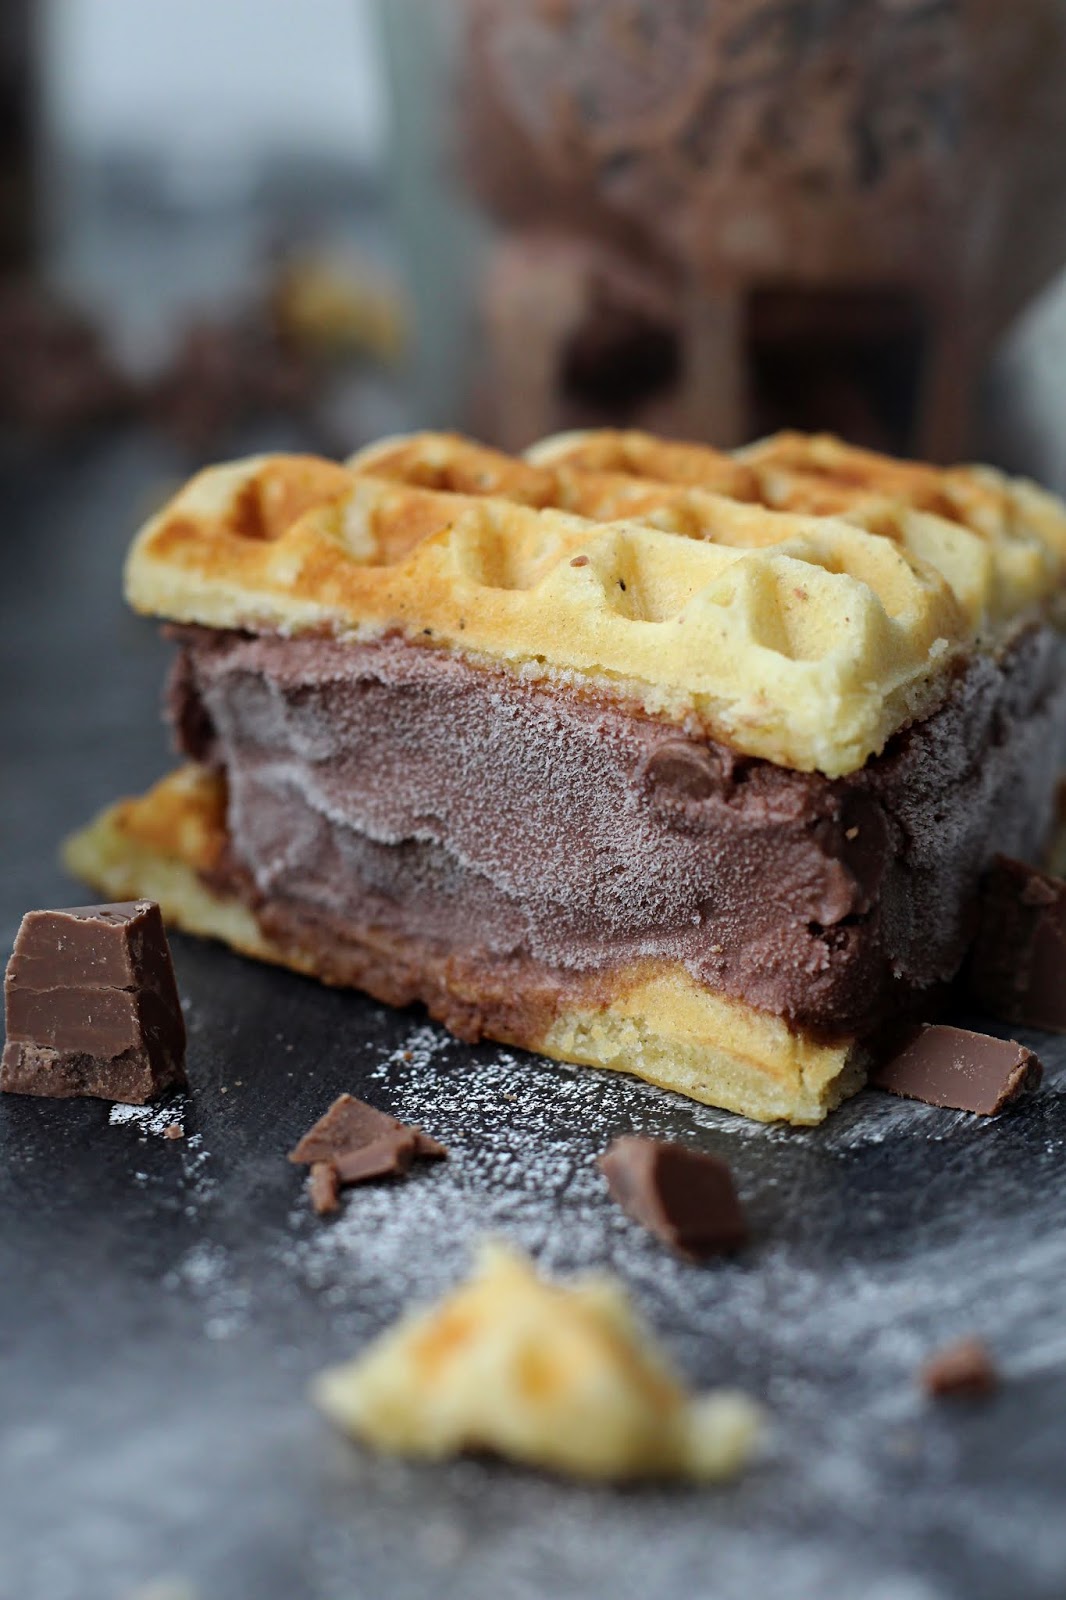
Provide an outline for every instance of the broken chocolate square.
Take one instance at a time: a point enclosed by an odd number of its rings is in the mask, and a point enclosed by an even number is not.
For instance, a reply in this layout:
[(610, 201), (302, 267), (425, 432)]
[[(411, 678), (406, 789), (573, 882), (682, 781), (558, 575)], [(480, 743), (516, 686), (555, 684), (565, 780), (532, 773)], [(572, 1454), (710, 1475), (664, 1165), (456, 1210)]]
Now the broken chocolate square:
[(921, 1372), (921, 1384), (931, 1397), (979, 1398), (994, 1392), (999, 1383), (999, 1374), (986, 1346), (976, 1337), (968, 1336), (958, 1340), (934, 1353), (924, 1365)]
[(627, 1213), (680, 1254), (696, 1260), (738, 1248), (747, 1241), (748, 1231), (729, 1167), (718, 1158), (668, 1141), (627, 1135), (613, 1141), (599, 1161), (611, 1193)]
[(419, 1152), (415, 1130), (401, 1129), (376, 1139), (360, 1148), (339, 1152), (331, 1159), (341, 1186), (349, 1186), (375, 1178), (406, 1173)]
[(1005, 1021), (1056, 1031), (1066, 1031), (1066, 880), (1040, 872), (1017, 860), (999, 855), (983, 882), (979, 929), (970, 961), (969, 987), (976, 1005)]
[(185, 1028), (164, 927), (158, 906), (150, 900), (67, 909), (30, 911), (23, 918), (5, 978), (6, 1039), (0, 1071), (0, 1089), (8, 1092), (57, 1097), (92, 1096), (127, 1103), (142, 1104), (169, 1088), (185, 1084)]
[(924, 1026), (896, 1056), (876, 1067), (869, 1082), (893, 1093), (933, 1105), (988, 1115), (995, 1115), (1017, 1096), (1039, 1084), (1043, 1067), (1034, 1053), (1015, 1041), (1009, 1041), (955, 1027), (937, 1024)]
[(335, 1161), (338, 1156), (354, 1152), (397, 1134), (413, 1136), (415, 1157), (437, 1159), (447, 1157), (447, 1148), (418, 1128), (410, 1128), (399, 1120), (346, 1093), (338, 1097), (319, 1120), (300, 1140), (288, 1157), (295, 1164), (309, 1164), (319, 1161)]
[(341, 1094), (322, 1117), (300, 1140), (289, 1156), (291, 1162), (311, 1165), (309, 1192), (314, 1210), (320, 1215), (338, 1209), (338, 1189), (378, 1178), (406, 1175), (415, 1159), (437, 1159), (447, 1157), (447, 1148), (417, 1127), (411, 1127), (348, 1094)]

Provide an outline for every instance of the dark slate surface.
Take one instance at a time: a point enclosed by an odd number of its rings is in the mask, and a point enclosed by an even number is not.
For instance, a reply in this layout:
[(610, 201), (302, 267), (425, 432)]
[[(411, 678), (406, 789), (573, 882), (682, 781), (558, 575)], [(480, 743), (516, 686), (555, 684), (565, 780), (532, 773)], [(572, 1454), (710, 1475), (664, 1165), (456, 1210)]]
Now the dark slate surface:
[[(7, 1099), (0, 1109), (0, 1413), (0, 1596), (31, 1600), (121, 1600), (134, 1594), (244, 1600), (692, 1596), (920, 1600), (1059, 1600), (1066, 1591), (1066, 1235), (1063, 1195), (1066, 1050), (1034, 1037), (1051, 1071), (1040, 1095), (995, 1123), (864, 1094), (818, 1131), (762, 1129), (623, 1080), (446, 1042), (423, 1022), (176, 937), (175, 957), (189, 1015), (191, 1095), (172, 1104), (187, 1138), (160, 1137), (171, 1109), (112, 1122), (108, 1105)], [(765, 1460), (737, 1485), (712, 1492), (575, 1488), (478, 1460), (434, 1468), (373, 1459), (333, 1436), (304, 1400), (307, 1378), (324, 1363), (347, 1357), (413, 1297), (435, 1294), (464, 1271), (473, 1241), (487, 1231), (510, 1236), (553, 1270), (609, 1265), (624, 1278), (681, 1368), (696, 1384), (737, 1383), (764, 1399), (776, 1422)], [(167, 759), (156, 711), (165, 654), (149, 626), (125, 615), (117, 575), (129, 529), (185, 468), (154, 442), (130, 435), (63, 458), (7, 464), (2, 528), (3, 870), (0, 935), (9, 948), (22, 909), (87, 898), (55, 866), (56, 841), (102, 804), (153, 779)], [(739, 1259), (696, 1270), (673, 1261), (608, 1203), (591, 1158), (624, 1128), (672, 1131), (730, 1159), (755, 1222), (756, 1244)], [(356, 1191), (333, 1224), (311, 1218), (283, 1152), (341, 1088), (420, 1121), (454, 1147), (451, 1163), (421, 1168), (405, 1185)], [(913, 1384), (915, 1364), (940, 1341), (971, 1330), (986, 1336), (1006, 1369), (1003, 1393), (986, 1405), (928, 1405)]]

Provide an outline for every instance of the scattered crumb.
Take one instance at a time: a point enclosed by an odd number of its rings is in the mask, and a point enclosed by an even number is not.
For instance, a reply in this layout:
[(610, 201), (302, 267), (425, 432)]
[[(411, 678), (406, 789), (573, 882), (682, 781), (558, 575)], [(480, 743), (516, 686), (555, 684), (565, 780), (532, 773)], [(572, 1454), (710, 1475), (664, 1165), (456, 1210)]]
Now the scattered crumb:
[(163, 1137), (170, 1140), (175, 1140), (184, 1138), (184, 1128), (182, 1124), (178, 1122), (172, 1122), (163, 1129)]
[(746, 1396), (726, 1390), (695, 1398), (686, 1393), (637, 1321), (620, 1284), (605, 1276), (558, 1286), (539, 1277), (526, 1258), (499, 1244), (482, 1245), (474, 1276), (436, 1307), (406, 1316), (352, 1363), (320, 1374), (313, 1395), (324, 1413), (352, 1435), (382, 1450), (437, 1459), (469, 1449), (483, 1449), (564, 1474), (603, 1480), (679, 1477), (710, 1481), (735, 1475), (751, 1457), (760, 1429), (760, 1411)]
[[(369, 1176), (383, 1175), (387, 1171), (406, 1170), (412, 1157), (437, 1160), (449, 1155), (445, 1146), (418, 1127), (408, 1127), (397, 1119), (347, 1093), (343, 1092), (290, 1152), (289, 1160), (298, 1164), (310, 1164), (317, 1161), (330, 1161), (337, 1167), (342, 1183), (355, 1182)], [(345, 1172), (345, 1159), (378, 1146), (378, 1158), (386, 1154), (385, 1146), (393, 1146), (392, 1157), (383, 1166), (373, 1161), (368, 1171)], [(395, 1157), (404, 1155), (409, 1159), (397, 1161)]]
[(334, 1213), (340, 1208), (339, 1191), (339, 1180), (336, 1168), (328, 1161), (318, 1161), (311, 1164), (308, 1182), (308, 1195), (313, 1209), (318, 1216)]
[(952, 1397), (975, 1398), (987, 1396), (999, 1387), (999, 1374), (989, 1351), (982, 1341), (972, 1336), (967, 1336), (936, 1351), (924, 1365), (921, 1372), (921, 1381), (926, 1393), (932, 1397)]

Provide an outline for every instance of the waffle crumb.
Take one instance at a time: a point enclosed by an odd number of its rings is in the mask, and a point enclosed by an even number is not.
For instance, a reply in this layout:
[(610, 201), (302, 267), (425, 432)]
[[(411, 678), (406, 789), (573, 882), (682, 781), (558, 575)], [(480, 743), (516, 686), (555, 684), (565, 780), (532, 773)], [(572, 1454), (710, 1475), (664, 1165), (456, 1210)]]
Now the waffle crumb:
[(544, 1281), (526, 1259), (499, 1243), (483, 1244), (473, 1276), (436, 1307), (406, 1315), (353, 1362), (320, 1374), (312, 1394), (325, 1415), (354, 1437), (382, 1451), (438, 1459), (465, 1451), (482, 1450), (566, 1475), (603, 1480), (678, 1478), (711, 1481), (733, 1477), (750, 1460), (760, 1432), (760, 1409), (743, 1394), (723, 1390), (694, 1398), (685, 1391), (636, 1319), (620, 1284), (605, 1276), (564, 1285)]

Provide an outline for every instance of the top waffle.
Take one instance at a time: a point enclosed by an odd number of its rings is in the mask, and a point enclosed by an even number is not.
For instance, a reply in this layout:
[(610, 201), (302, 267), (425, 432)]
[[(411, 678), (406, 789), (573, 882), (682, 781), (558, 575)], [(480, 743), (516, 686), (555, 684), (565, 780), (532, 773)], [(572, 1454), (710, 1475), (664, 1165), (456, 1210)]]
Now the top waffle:
[[(675, 508), (685, 508), (693, 491), (709, 489), (783, 513), (838, 516), (901, 544), (936, 567), (953, 587), (979, 640), (988, 641), (1030, 609), (1060, 594), (1066, 579), (1066, 506), (1033, 484), (983, 467), (965, 466), (946, 469), (896, 460), (851, 446), (831, 437), (782, 433), (725, 458), (748, 473), (733, 490), (722, 490), (721, 453), (696, 444), (665, 444), (651, 436), (633, 432), (567, 433), (538, 443), (528, 454), (531, 462), (552, 470), (622, 474)], [(787, 523), (780, 523), (781, 537), (788, 537)], [(774, 542), (771, 524), (767, 528), (767, 542)]]
[[(356, 639), (397, 631), (423, 647), (444, 648), (633, 699), (652, 714), (699, 727), (739, 749), (789, 766), (836, 775), (858, 768), (900, 725), (933, 707), (978, 630), (998, 615), (1017, 614), (1052, 589), (1059, 569), (1053, 547), (1026, 529), (1013, 537), (1024, 557), (1011, 572), (1011, 605), (1003, 608), (995, 535), (881, 498), (848, 518), (773, 512), (763, 506), (762, 465), (636, 436), (596, 435), (542, 446), (536, 462), (518, 461), (447, 436), (421, 435), (380, 445), (345, 469), (311, 458), (259, 458), (202, 473), (137, 538), (127, 566), (127, 592), (136, 608), (181, 621), (291, 633), (310, 629)], [(571, 458), (594, 441), (601, 452), (591, 467)], [(895, 519), (893, 536), (854, 523)], [(684, 477), (684, 482), (641, 475), (645, 466)], [(717, 493), (697, 486), (702, 458)]]

